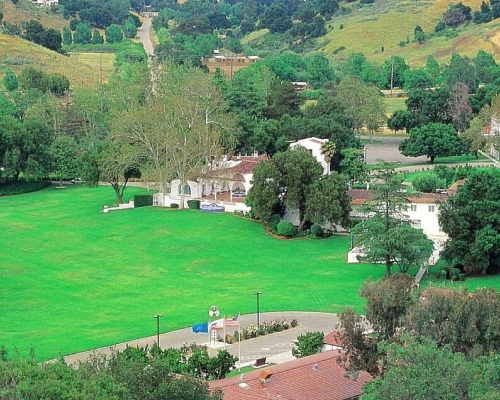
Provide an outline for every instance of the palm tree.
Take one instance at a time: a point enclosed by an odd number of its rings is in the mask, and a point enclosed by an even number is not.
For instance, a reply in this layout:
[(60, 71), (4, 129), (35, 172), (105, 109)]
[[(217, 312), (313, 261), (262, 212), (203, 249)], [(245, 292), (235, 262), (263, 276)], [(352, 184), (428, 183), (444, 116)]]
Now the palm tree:
[(325, 160), (327, 164), (327, 175), (331, 174), (330, 173), (330, 164), (332, 159), (336, 153), (336, 143), (327, 140), (322, 144), (321, 149), (321, 153)]

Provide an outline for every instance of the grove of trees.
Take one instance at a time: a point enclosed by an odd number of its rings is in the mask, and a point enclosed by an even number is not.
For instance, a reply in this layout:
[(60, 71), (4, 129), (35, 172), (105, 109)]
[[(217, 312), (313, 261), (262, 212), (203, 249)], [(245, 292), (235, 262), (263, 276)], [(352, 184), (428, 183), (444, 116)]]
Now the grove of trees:
[[(352, 371), (365, 370), (376, 378), (366, 385), (364, 397), (371, 399), (427, 399), (431, 398), (474, 399), (496, 398), (500, 390), (498, 354), (500, 341), (497, 327), (499, 322), (498, 308), (500, 304), (500, 295), (496, 290), (480, 289), (473, 293), (460, 289), (427, 288), (423, 291), (411, 291), (413, 279), (405, 274), (397, 274), (378, 281), (366, 281), (361, 290), (361, 295), (368, 301), (365, 309), (366, 321), (352, 309), (347, 309), (340, 315), (343, 352), (340, 363)], [(370, 336), (366, 335), (366, 322), (370, 322), (373, 332)]]

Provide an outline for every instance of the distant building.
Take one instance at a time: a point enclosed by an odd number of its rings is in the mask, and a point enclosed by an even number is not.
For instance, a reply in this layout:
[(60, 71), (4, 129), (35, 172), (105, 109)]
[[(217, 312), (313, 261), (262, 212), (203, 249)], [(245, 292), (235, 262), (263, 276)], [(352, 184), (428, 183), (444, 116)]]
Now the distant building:
[(59, 4), (59, 0), (32, 0), (32, 3), (35, 4), (42, 6), (56, 6)]
[(358, 372), (350, 378), (346, 372), (337, 362), (341, 354), (337, 351), (328, 351), (269, 367), (263, 370), (253, 371), (233, 377), (209, 382), (209, 388), (211, 392), (222, 391), (224, 400), (248, 400), (269, 399), (292, 400), (300, 399), (315, 400), (354, 400), (361, 399), (364, 384), (373, 379), (367, 372)]

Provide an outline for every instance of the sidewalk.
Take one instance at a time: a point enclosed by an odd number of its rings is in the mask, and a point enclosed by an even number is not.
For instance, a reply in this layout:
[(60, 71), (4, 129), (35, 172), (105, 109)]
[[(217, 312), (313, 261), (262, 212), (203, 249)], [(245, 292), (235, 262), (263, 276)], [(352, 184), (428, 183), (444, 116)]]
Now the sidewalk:
[[(230, 345), (221, 344), (214, 348), (213, 342), (209, 352), (213, 357), (219, 349), (224, 348), (231, 354), (240, 358), (241, 366), (250, 365), (257, 359), (266, 357), (268, 362), (277, 364), (295, 359), (291, 354), (294, 340), (303, 333), (310, 331), (320, 331), (326, 334), (337, 328), (339, 321), (337, 314), (312, 312), (272, 312), (268, 313), (260, 313), (260, 322), (278, 319), (297, 320), (298, 326), (284, 331), (262, 336)], [(208, 346), (209, 342), (208, 334), (204, 333), (195, 334), (190, 327), (170, 332), (160, 334), (160, 347), (165, 348), (178, 348), (187, 343), (195, 343)], [(156, 335), (97, 349), (69, 355), (64, 357), (65, 362), (70, 365), (86, 361), (95, 353), (109, 355), (115, 350), (123, 351), (127, 345), (132, 347), (148, 345), (150, 348), (156, 341)], [(256, 323), (256, 314), (240, 315), (240, 329)], [(232, 328), (227, 330), (227, 333), (236, 329)]]

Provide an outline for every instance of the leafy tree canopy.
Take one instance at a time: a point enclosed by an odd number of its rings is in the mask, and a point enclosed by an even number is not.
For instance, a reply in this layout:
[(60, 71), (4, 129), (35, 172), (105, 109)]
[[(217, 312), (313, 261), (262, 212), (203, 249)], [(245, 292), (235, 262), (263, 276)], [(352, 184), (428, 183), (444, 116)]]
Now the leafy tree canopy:
[(433, 123), (417, 128), (413, 128), (410, 132), (410, 136), (401, 143), (399, 149), (403, 155), (411, 157), (424, 156), (429, 157), (431, 163), (434, 162), (435, 157), (451, 156), (461, 154), (463, 150), (463, 145), (461, 140), (452, 126), (438, 123)]
[(449, 237), (443, 254), (446, 259), (463, 264), (468, 272), (495, 273), (500, 272), (500, 172), (496, 169), (474, 171), (469, 177), (465, 184), (459, 188), (456, 194), (448, 199), (443, 205), (440, 211), (439, 218), (440, 224)]

